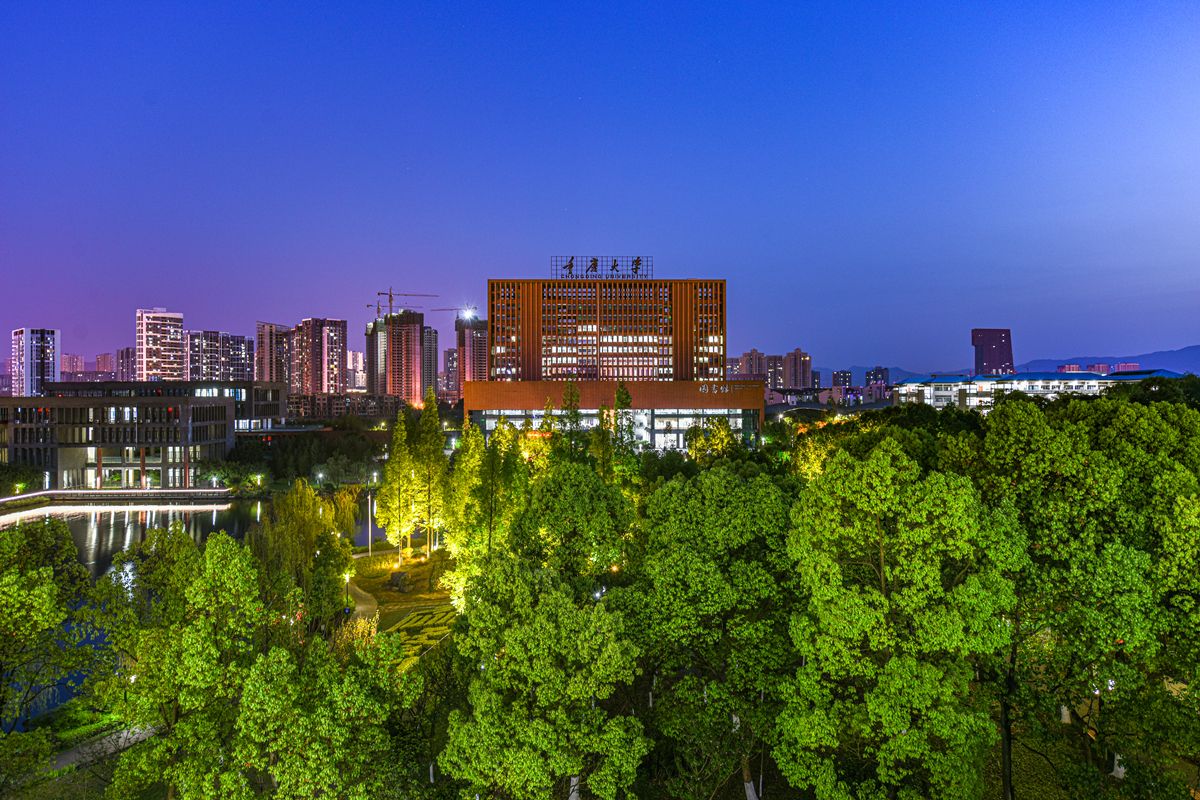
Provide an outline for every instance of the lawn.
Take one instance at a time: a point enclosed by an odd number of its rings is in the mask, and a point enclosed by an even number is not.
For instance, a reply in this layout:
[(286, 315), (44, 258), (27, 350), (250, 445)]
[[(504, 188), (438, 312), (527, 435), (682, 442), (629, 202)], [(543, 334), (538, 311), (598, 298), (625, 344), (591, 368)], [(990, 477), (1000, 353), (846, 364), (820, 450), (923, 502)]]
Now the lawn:
[(398, 592), (389, 583), (391, 573), (396, 570), (396, 553), (356, 559), (355, 585), (375, 598), (379, 605), (378, 631), (399, 634), (406, 645), (405, 667), (410, 666), (425, 652), (449, 635), (455, 616), (448, 593), (437, 584), (437, 579), (445, 569), (444, 551), (440, 551), (432, 562), (407, 561), (402, 568), (408, 574), (409, 592)]

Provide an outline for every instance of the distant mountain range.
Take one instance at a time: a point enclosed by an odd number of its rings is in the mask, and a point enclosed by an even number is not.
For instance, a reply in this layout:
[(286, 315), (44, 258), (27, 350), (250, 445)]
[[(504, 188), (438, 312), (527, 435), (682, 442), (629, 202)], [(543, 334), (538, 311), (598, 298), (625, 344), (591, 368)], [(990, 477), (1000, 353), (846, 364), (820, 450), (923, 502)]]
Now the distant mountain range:
[[(1200, 345), (1193, 345), (1184, 348), (1131, 355), (1078, 356), (1056, 359), (1037, 359), (1018, 364), (1016, 369), (1020, 372), (1054, 371), (1062, 364), (1079, 364), (1083, 367), (1098, 363), (1113, 364), (1121, 362), (1137, 362), (1141, 369), (1161, 369), (1184, 373), (1200, 374)], [(916, 372), (897, 366), (888, 366), (890, 382), (895, 383), (908, 378), (930, 374), (926, 372)], [(851, 366), (853, 381), (856, 386), (865, 384), (865, 372), (874, 366)], [(816, 368), (820, 371), (822, 386), (830, 386), (833, 369), (821, 366)], [(973, 370), (968, 366), (957, 369), (935, 370), (941, 374), (968, 374)]]
[(1084, 367), (1090, 364), (1098, 363), (1137, 362), (1142, 369), (1161, 369), (1184, 373), (1193, 373), (1200, 374), (1200, 344), (1174, 350), (1158, 351), (1133, 355), (1111, 356), (1080, 356), (1062, 359), (1038, 359), (1018, 365), (1018, 371), (1054, 371), (1059, 365), (1077, 363)]

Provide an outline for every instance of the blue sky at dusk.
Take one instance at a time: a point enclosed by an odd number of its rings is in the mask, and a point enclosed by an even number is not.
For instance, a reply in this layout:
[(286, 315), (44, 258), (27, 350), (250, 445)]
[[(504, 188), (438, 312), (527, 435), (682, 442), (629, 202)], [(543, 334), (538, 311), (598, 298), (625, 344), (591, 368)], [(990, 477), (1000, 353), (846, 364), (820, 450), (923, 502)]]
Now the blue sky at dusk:
[[(378, 288), (439, 293), (427, 305), (483, 304), (487, 277), (548, 277), (550, 256), (561, 254), (653, 255), (658, 277), (723, 277), (729, 280), (729, 351), (807, 349), (819, 365), (896, 364), (919, 370), (969, 365), (971, 326), (1012, 326), (1017, 359), (1171, 349), (1200, 341), (1200, 3), (628, 4), (72, 4), (0, 3), (0, 330), (27, 325), (63, 328), (65, 350), (89, 356), (133, 343), (134, 308), (161, 305), (184, 312), (187, 326), (253, 333), (255, 319), (292, 323), (305, 316), (346, 317), (356, 350)], [(453, 316), (435, 317), (447, 337)]]

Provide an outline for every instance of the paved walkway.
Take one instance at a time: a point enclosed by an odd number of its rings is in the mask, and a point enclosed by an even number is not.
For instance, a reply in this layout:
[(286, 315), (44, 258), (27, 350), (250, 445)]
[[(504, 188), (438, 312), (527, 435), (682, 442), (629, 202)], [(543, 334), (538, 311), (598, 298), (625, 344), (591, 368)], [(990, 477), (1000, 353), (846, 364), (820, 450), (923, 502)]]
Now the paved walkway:
[(378, 611), (378, 602), (375, 597), (361, 589), (352, 581), (348, 585), (349, 592), (355, 604), (355, 610), (353, 618), (358, 619), (368, 619), (376, 615)]
[(84, 766), (122, 751), (150, 737), (153, 733), (152, 727), (142, 729), (127, 729), (115, 732), (99, 738), (91, 740), (59, 753), (54, 758), (52, 768), (57, 771), (69, 767)]

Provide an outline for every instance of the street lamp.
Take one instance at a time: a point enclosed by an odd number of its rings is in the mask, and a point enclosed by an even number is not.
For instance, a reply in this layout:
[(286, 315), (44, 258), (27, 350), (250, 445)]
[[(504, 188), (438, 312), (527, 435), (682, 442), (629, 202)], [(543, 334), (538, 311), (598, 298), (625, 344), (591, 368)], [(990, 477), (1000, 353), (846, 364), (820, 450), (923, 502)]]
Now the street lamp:
[(322, 482), (323, 482), (324, 474), (323, 472), (317, 472), (316, 478), (317, 477), (318, 486), (319, 488)]
[(349, 609), (349, 594), (348, 587), (351, 574), (348, 570), (344, 575), (345, 583), (345, 607)]
[(370, 557), (372, 553), (373, 533), (373, 485), (377, 478), (377, 472), (373, 471), (371, 474), (371, 480), (368, 485), (368, 556)]

